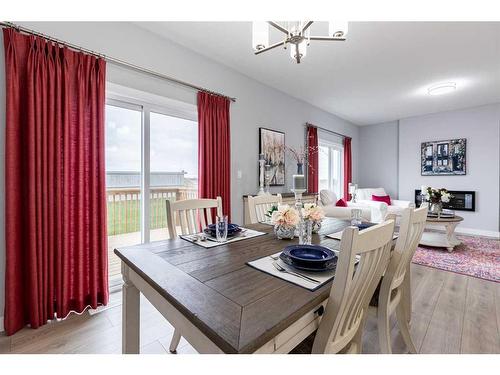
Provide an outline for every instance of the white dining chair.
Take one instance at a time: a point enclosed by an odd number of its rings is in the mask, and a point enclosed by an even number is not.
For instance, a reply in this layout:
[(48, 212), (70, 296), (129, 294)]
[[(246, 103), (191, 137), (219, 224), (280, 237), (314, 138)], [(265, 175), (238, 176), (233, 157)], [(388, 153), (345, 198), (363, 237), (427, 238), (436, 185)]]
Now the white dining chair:
[(266, 214), (273, 206), (282, 204), (282, 197), (280, 193), (276, 195), (268, 195), (252, 196), (248, 196), (247, 202), (250, 221), (251, 224), (268, 221), (266, 215)]
[[(215, 199), (192, 199), (172, 202), (168, 200), (166, 202), (166, 210), (167, 226), (170, 238), (177, 238), (177, 226), (180, 227), (181, 235), (187, 235), (202, 232), (208, 225), (213, 223), (212, 210), (215, 209), (217, 216), (222, 216), (223, 212), (222, 207), (222, 200), (219, 196)], [(170, 353), (175, 353), (181, 339), (181, 332), (177, 329), (175, 329), (169, 348)]]
[(411, 315), (410, 264), (426, 225), (428, 206), (423, 206), (415, 210), (408, 208), (403, 210), (400, 223), (399, 235), (394, 250), (391, 255), (388, 267), (370, 302), (370, 309), (376, 313), (378, 322), (378, 330), (380, 349), (381, 353), (392, 354), (390, 334), (390, 317), (395, 311), (398, 325), (403, 339), (410, 353), (417, 353), (411, 337), (409, 323)]
[[(393, 240), (394, 221), (390, 220), (361, 231), (357, 228), (349, 227), (344, 230), (342, 236), (336, 274), (330, 290), (330, 295), (320, 322), (317, 331), (292, 350), (291, 353), (361, 353), (362, 347), (362, 335), (369, 302), (386, 268)], [(359, 262), (356, 267), (356, 258), (359, 254)]]
[(220, 196), (215, 199), (191, 199), (172, 202), (169, 200), (166, 201), (166, 212), (167, 226), (170, 238), (174, 238), (178, 235), (177, 231), (177, 227), (179, 227), (181, 231), (180, 235), (187, 235), (203, 231), (208, 225), (213, 223), (212, 210), (216, 209), (217, 216), (222, 216), (222, 200)]

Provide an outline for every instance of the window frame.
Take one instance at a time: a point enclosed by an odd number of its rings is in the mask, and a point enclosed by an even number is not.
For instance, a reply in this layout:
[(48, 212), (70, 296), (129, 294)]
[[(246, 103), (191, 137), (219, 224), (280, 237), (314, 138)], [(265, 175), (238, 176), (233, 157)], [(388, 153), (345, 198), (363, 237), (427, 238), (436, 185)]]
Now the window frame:
[[(334, 156), (332, 150), (339, 151), (340, 155), (339, 160), (340, 167), (339, 184), (339, 199), (344, 196), (343, 188), (344, 168), (344, 148), (342, 144), (337, 143), (325, 140), (319, 139), (318, 144), (319, 147), (328, 147), (328, 190), (334, 191), (333, 178), (333, 173)], [(318, 186), (319, 184), (319, 172), (318, 174)]]

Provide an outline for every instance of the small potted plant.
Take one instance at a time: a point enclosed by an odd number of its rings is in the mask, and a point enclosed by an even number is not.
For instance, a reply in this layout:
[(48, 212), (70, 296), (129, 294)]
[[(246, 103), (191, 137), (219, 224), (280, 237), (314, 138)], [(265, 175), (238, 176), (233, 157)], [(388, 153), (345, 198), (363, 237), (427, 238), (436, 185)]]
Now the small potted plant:
[(321, 223), (325, 216), (324, 212), (322, 208), (313, 203), (305, 203), (302, 213), (304, 220), (309, 220), (312, 224), (312, 233), (318, 233), (321, 228)]
[(453, 196), (446, 189), (442, 188), (438, 189), (425, 186), (421, 186), (421, 193), (424, 200), (430, 203), (429, 212), (439, 215), (442, 211), (442, 203), (448, 203)]
[(271, 220), (274, 226), (274, 231), (278, 239), (293, 239), (296, 227), (299, 222), (299, 216), (297, 211), (293, 208), (287, 205), (282, 205), (277, 207), (277, 210), (273, 211), (271, 216)]

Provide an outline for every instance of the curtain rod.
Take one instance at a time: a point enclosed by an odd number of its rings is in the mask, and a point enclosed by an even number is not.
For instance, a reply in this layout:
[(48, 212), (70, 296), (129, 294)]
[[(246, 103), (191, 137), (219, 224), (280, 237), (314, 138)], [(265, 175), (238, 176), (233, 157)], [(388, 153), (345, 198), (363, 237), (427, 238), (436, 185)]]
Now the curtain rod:
[(235, 102), (237, 98), (230, 97), (220, 93), (174, 78), (155, 71), (138, 66), (119, 59), (108, 56), (71, 43), (66, 42), (44, 34), (18, 25), (10, 22), (0, 22), (0, 26), (7, 28), (12, 28), (24, 33), (44, 38), (52, 42), (65, 46), (69, 48), (95, 56), (113, 64), (124, 67), (162, 79), (176, 84), (182, 86), (204, 92), (223, 97)]
[(334, 131), (317, 126), (313, 124), (307, 123), (304, 125), (307, 129), (308, 126), (314, 127), (318, 129), (326, 132), (331, 133), (344, 138), (348, 138), (351, 139), (351, 137), (345, 135)]

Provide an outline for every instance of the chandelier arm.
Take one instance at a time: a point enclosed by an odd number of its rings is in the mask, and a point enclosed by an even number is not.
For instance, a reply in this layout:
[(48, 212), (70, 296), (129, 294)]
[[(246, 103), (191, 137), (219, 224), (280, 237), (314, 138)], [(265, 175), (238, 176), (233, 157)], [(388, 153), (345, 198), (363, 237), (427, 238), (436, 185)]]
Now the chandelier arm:
[(270, 25), (287, 35), (289, 34), (289, 32), (288, 30), (277, 23), (273, 21), (267, 21)]
[(335, 37), (334, 37), (316, 36), (310, 36), (309, 38), (310, 40), (325, 41), (345, 41), (346, 39), (347, 38)]
[(304, 34), (305, 31), (311, 26), (314, 21), (307, 21), (303, 28), (302, 29), (301, 33)]
[(285, 41), (281, 41), (267, 47), (256, 51), (255, 50), (254, 54), (257, 55), (259, 54), (275, 48), (286, 44), (287, 43), (286, 39)]

